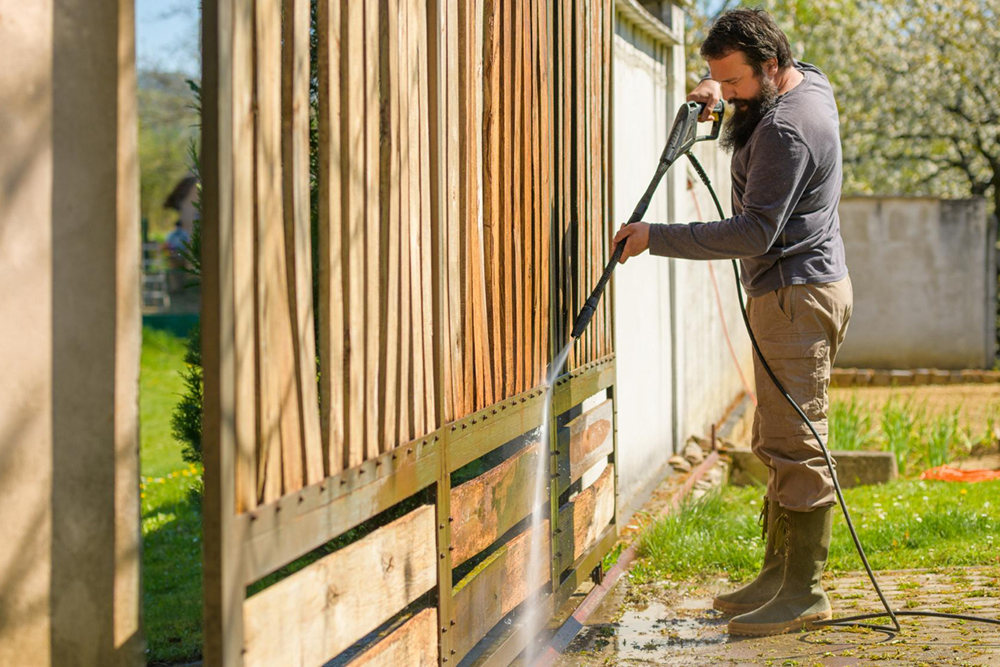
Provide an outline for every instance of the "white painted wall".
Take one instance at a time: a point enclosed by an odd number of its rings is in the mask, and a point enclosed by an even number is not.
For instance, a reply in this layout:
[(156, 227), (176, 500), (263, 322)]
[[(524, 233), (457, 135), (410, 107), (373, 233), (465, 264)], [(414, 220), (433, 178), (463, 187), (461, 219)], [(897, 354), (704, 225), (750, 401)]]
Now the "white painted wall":
[[(638, 507), (669, 470), (666, 461), (691, 434), (705, 435), (743, 389), (722, 333), (722, 323), (706, 263), (644, 256), (633, 259), (616, 270), (614, 277), (620, 506), (626, 515)], [(678, 107), (684, 98), (684, 66), (681, 48), (661, 43), (619, 11), (614, 42), (613, 156), (615, 217), (619, 224), (627, 220), (652, 175)], [(680, 161), (665, 177), (644, 219), (651, 222), (678, 222), (717, 219), (709, 195), (699, 181), (694, 191), (705, 215), (697, 216), (688, 181), (688, 163)], [(752, 372), (748, 340), (742, 330), (729, 262), (714, 262), (723, 305), (733, 342), (748, 374)], [(696, 151), (728, 210), (730, 187), (728, 157), (712, 144), (700, 144)], [(681, 11), (675, 7), (674, 26), (683, 26)]]
[(952, 369), (992, 367), (994, 360), (996, 296), (995, 227), (988, 224), (984, 199), (948, 200), (913, 197), (858, 197), (842, 199), (839, 210), (848, 266), (854, 287), (855, 305), (847, 336), (837, 360), (837, 366), (895, 369), (932, 368)]

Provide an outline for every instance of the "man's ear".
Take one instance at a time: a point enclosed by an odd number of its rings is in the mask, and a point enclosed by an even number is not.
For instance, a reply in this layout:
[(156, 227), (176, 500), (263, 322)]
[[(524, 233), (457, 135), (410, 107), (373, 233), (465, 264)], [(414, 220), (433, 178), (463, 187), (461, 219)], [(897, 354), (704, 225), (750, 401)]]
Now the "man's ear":
[(778, 61), (776, 57), (773, 57), (764, 62), (764, 70), (769, 78), (773, 78), (777, 75), (778, 71)]

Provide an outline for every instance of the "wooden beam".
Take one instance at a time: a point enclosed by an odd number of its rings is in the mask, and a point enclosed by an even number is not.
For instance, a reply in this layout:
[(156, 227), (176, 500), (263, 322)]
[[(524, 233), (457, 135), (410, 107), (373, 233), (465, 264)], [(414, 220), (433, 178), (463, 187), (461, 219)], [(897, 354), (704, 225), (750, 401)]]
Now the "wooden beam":
[(560, 541), (556, 553), (556, 559), (559, 564), (558, 571), (563, 571), (595, 544), (605, 528), (614, 519), (615, 497), (613, 464), (609, 464), (597, 480), (560, 509), (559, 522)]
[[(455, 586), (454, 598), (456, 626), (453, 630), (457, 659), (461, 659), (492, 627), (524, 600), (550, 581), (549, 564), (549, 523), (546, 519), (534, 530), (528, 528), (494, 553)], [(532, 540), (536, 540), (538, 558), (534, 565), (538, 571), (530, 571), (532, 551)]]
[(434, 435), (421, 441), (409, 443), (354, 468), (269, 504), (258, 506), (254, 512), (239, 516), (236, 524), (246, 536), (242, 548), (246, 565), (243, 569), (244, 583), (249, 585), (429, 486), (439, 477), (440, 459), (440, 443)]
[(436, 667), (438, 663), (437, 628), (437, 609), (427, 608), (418, 613), (394, 630), (386, 637), (351, 661), (351, 667)]
[(423, 506), (334, 553), (317, 561), (247, 599), (244, 608), (244, 665), (324, 664), (434, 586), (436, 569), (434, 511), (433, 506)]
[(234, 101), (245, 99), (245, 91), (235, 95), (235, 85), (250, 85), (245, 77), (251, 52), (254, 20), (251, 5), (209, 0), (204, 5), (204, 148), (203, 307), (202, 329), (204, 378), (204, 455), (205, 471), (203, 568), (205, 575), (204, 608), (205, 630), (204, 653), (207, 663), (224, 667), (235, 667), (241, 664), (242, 628), (242, 560), (239, 546), (242, 536), (233, 528), (236, 512), (236, 454), (239, 441), (234, 416), (237, 404), (236, 357), (229, 353), (236, 344), (235, 288), (232, 258), (234, 254), (234, 157), (240, 154), (235, 143), (246, 129), (236, 122), (247, 109), (234, 109)]
[[(560, 492), (582, 476), (582, 474), (613, 452), (613, 402), (609, 399), (575, 418), (559, 431), (558, 437), (560, 456)], [(564, 475), (563, 465), (567, 466)]]
[(451, 490), (451, 516), (455, 519), (452, 530), (453, 564), (456, 567), (489, 546), (512, 527), (531, 513), (540, 453), (540, 444), (535, 442), (493, 469)]

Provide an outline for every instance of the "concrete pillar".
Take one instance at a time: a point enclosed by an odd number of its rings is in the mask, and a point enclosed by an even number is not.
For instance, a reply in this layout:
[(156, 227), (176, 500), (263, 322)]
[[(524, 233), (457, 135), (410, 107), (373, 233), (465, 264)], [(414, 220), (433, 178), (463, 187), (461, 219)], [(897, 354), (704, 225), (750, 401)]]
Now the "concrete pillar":
[(140, 622), (138, 456), (138, 377), (140, 341), (138, 183), (133, 0), (0, 0), (0, 273), (0, 536), (0, 665), (134, 665), (143, 663), (144, 647)]

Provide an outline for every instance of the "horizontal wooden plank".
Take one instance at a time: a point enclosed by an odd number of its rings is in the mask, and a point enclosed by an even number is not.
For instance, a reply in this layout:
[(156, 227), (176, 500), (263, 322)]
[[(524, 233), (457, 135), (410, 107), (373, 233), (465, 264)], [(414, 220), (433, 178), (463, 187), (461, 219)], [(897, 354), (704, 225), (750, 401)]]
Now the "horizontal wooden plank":
[(490, 545), (531, 512), (539, 463), (539, 442), (520, 450), (516, 455), (480, 476), (452, 489), (451, 496), (453, 566), (458, 566)]
[(613, 385), (615, 376), (615, 355), (611, 354), (599, 360), (588, 363), (558, 378), (554, 389), (553, 406), (554, 414), (559, 415), (597, 393)]
[[(537, 530), (527, 529), (498, 550), (455, 586), (453, 603), (456, 623), (453, 637), (457, 663), (498, 622), (533, 592), (550, 581), (550, 554), (549, 521), (541, 522)], [(537, 559), (533, 566), (537, 568), (531, 579), (538, 586), (529, 592), (529, 572), (532, 556), (532, 539), (537, 540)]]
[(545, 391), (539, 387), (528, 391), (479, 411), (444, 427), (449, 436), (448, 454), (449, 472), (452, 472), (517, 437), (538, 428), (543, 422), (545, 411)]
[(613, 452), (613, 401), (609, 399), (569, 422), (558, 434), (559, 468), (559, 493), (561, 494), (586, 471)]
[(350, 667), (395, 667), (399, 666), (416, 667), (437, 667), (438, 661), (437, 608), (428, 608), (413, 616), (383, 639), (350, 662)]
[(377, 530), (360, 540), (312, 564), (247, 599), (244, 605), (244, 644), (243, 665), (248, 666), (324, 664), (434, 586), (436, 581), (435, 510), (429, 504)]
[(243, 525), (247, 538), (244, 551), (245, 567), (244, 584), (252, 583), (435, 482), (439, 474), (439, 445), (437, 433), (401, 447), (279, 500), (236, 517), (236, 521)]
[(604, 530), (595, 546), (587, 553), (573, 564), (573, 568), (562, 576), (560, 585), (556, 591), (553, 603), (553, 609), (561, 609), (564, 605), (583, 583), (589, 579), (593, 571), (601, 562), (607, 553), (614, 547), (618, 540), (617, 524), (611, 524)]
[(556, 557), (559, 573), (571, 565), (593, 545), (614, 516), (615, 501), (614, 482), (614, 466), (610, 463), (597, 480), (560, 509), (559, 516), (559, 539)]

